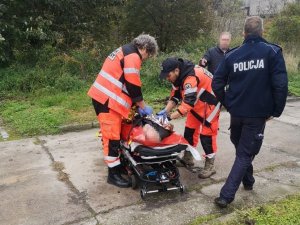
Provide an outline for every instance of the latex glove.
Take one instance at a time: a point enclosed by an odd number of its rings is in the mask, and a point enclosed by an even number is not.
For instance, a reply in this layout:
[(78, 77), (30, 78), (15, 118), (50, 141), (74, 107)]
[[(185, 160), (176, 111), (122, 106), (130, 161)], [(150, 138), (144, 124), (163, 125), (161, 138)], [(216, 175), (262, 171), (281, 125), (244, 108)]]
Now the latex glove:
[(169, 119), (167, 113), (168, 112), (164, 109), (160, 111), (161, 112), (156, 113), (156, 119), (162, 124), (168, 123), (169, 120), (167, 119)]
[(155, 114), (158, 116), (165, 116), (166, 117), (167, 116), (167, 112), (166, 109), (164, 109), (159, 112)]
[(143, 116), (151, 115), (153, 113), (153, 109), (149, 106), (146, 105), (143, 109), (141, 108), (138, 109), (140, 115)]
[(161, 112), (156, 113), (156, 119), (161, 120), (165, 120), (163, 119), (167, 118), (167, 111), (164, 109), (160, 111)]

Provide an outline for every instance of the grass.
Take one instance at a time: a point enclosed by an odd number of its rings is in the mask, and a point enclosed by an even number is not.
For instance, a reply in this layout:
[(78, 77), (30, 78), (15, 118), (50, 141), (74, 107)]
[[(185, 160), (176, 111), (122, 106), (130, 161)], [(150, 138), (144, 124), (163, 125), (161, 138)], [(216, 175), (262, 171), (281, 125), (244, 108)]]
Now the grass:
[(188, 225), (199, 225), (205, 223), (207, 223), (221, 216), (219, 215), (221, 214), (209, 214), (211, 215), (207, 215), (199, 217), (198, 217), (193, 221)]
[[(52, 134), (56, 134), (60, 132), (59, 128), (61, 125), (72, 124), (81, 124), (97, 120), (91, 103), (91, 99), (87, 96), (89, 85), (85, 85), (85, 86), (75, 91), (62, 92), (50, 89), (41, 89), (34, 93), (24, 94), (26, 93), (10, 93), (10, 96), (6, 99), (1, 101), (0, 110), (0, 114), (6, 129), (10, 135), (9, 141), (21, 137), (28, 137), (37, 135)], [(163, 107), (163, 102), (161, 100), (169, 95), (169, 88), (167, 84), (162, 84), (162, 88), (150, 84), (156, 78), (153, 76), (145, 76), (143, 80), (145, 84), (144, 87), (144, 91), (145, 101), (157, 111)], [(162, 81), (158, 80), (154, 81), (159, 83)]]
[[(60, 132), (59, 126), (67, 124), (82, 124), (96, 120), (95, 112), (91, 104), (91, 100), (87, 95), (88, 86), (78, 91), (69, 92), (47, 93), (36, 95), (32, 95), (16, 100), (6, 100), (1, 102), (0, 109), (0, 114), (7, 130), (10, 135), (9, 140), (15, 139), (19, 137), (25, 137), (46, 134), (56, 134)], [(157, 89), (154, 94), (149, 96), (146, 100), (147, 104), (152, 105), (156, 111), (162, 108), (164, 102), (158, 101), (163, 96), (168, 96), (168, 89)], [(150, 90), (149, 90), (144, 94), (146, 97)]]
[(0, 109), (0, 113), (4, 123), (10, 134), (10, 131), (14, 131), (14, 135), (9, 138), (14, 139), (19, 136), (21, 137), (45, 134), (54, 134), (59, 132), (59, 126), (64, 124), (75, 123), (83, 123), (89, 121), (93, 121), (95, 118), (93, 110), (90, 103), (90, 99), (86, 96), (87, 88), (80, 89), (82, 90), (71, 92), (45, 93), (37, 95), (29, 95), (22, 99), (1, 101)]
[(293, 54), (284, 54), (286, 65), (288, 69), (289, 87), (289, 93), (296, 96), (300, 96), (300, 56), (297, 56)]
[(279, 201), (265, 204), (260, 206), (248, 209), (235, 210), (232, 217), (222, 222), (220, 216), (217, 220), (213, 220), (221, 214), (214, 214), (206, 216), (199, 217), (194, 220), (190, 225), (210, 224), (215, 225), (234, 225), (238, 224), (243, 225), (278, 225), (276, 224), (285, 225), (296, 225), (300, 224), (300, 194), (296, 194)]
[(289, 90), (290, 94), (297, 96), (300, 96), (300, 71), (298, 72), (293, 72), (289, 73)]

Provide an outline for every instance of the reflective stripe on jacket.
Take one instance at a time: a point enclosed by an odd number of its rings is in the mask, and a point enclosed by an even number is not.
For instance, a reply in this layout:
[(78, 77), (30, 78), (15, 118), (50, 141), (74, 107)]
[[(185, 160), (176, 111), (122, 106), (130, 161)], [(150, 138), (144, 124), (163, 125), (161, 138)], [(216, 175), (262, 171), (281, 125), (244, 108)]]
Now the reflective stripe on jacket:
[(108, 108), (112, 109), (120, 114), (127, 119), (131, 107), (133, 103), (143, 100), (141, 89), (140, 70), (142, 62), (141, 56), (136, 48), (131, 44), (127, 44), (117, 49), (108, 56), (105, 61), (95, 81), (89, 90), (88, 95), (95, 100), (103, 104), (108, 100)]
[(191, 111), (191, 113), (205, 125), (208, 126), (218, 118), (221, 106), (221, 105), (217, 100), (213, 92), (211, 87), (212, 77), (211, 73), (205, 69), (200, 67), (195, 67), (193, 71), (184, 78), (181, 85), (178, 87), (173, 86), (173, 90), (171, 91), (171, 95), (170, 99), (177, 103), (181, 100), (181, 104), (178, 108), (178, 112), (184, 115)]

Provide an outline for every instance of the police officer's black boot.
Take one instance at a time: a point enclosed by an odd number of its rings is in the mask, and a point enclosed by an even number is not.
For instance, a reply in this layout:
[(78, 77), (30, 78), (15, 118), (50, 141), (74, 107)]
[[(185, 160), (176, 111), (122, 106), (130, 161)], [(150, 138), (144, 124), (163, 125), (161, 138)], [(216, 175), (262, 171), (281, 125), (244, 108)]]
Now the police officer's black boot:
[(108, 169), (108, 174), (107, 183), (114, 185), (121, 188), (126, 188), (130, 186), (130, 185), (129, 181), (128, 181), (121, 176), (120, 166), (115, 166), (117, 167), (109, 168)]

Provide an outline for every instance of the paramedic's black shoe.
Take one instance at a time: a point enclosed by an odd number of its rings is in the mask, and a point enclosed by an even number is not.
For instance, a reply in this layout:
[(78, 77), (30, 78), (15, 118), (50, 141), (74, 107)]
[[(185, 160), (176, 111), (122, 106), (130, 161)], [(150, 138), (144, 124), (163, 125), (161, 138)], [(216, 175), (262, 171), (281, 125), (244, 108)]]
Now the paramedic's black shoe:
[(217, 206), (221, 208), (226, 208), (229, 203), (224, 199), (220, 197), (216, 197), (214, 201)]
[(108, 168), (108, 174), (107, 183), (114, 185), (121, 188), (126, 188), (130, 186), (130, 182), (122, 177), (120, 171), (119, 172), (118, 168)]
[(120, 173), (123, 175), (128, 175), (128, 172), (124, 166), (120, 166)]

